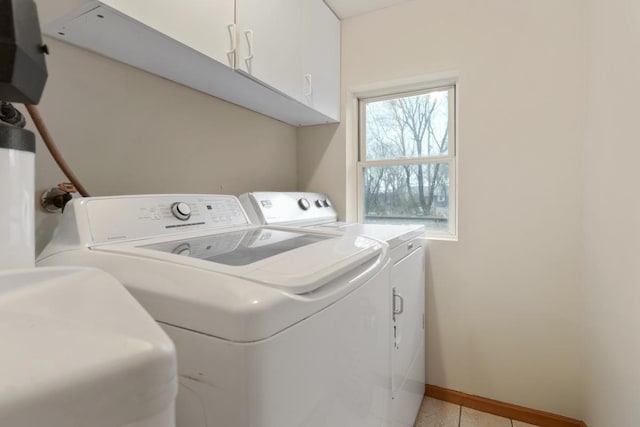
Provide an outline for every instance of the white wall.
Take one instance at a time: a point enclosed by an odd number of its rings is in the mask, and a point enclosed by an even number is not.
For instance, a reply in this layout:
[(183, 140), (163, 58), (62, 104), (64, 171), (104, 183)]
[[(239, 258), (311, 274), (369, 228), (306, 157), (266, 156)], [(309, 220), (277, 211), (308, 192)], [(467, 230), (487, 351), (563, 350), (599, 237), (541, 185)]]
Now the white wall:
[(585, 240), (585, 272), (587, 311), (587, 368), (588, 388), (585, 420), (590, 427), (634, 427), (640, 424), (640, 406), (637, 401), (640, 394), (640, 261), (640, 199), (638, 195), (640, 147), (638, 132), (638, 101), (640, 97), (640, 3), (636, 0), (589, 0), (589, 97), (584, 158)]
[[(39, 108), (59, 147), (74, 170), (92, 195), (187, 192), (239, 194), (251, 190), (296, 190), (296, 131), (293, 127), (84, 50), (47, 38), (51, 53), (47, 60), (49, 79)], [(38, 140), (36, 160), (36, 199), (41, 191), (65, 180), (42, 143)], [(57, 222), (59, 215), (46, 214), (38, 210), (36, 219), (37, 251), (45, 244)], [(61, 0), (54, 2), (37, 1), (42, 22), (57, 17), (68, 5), (78, 1)]]
[[(581, 184), (579, 155), (585, 94), (584, 2), (577, 0), (486, 0), (416, 0), (342, 22), (342, 93), (354, 87), (413, 76), (459, 69), (459, 242), (431, 241), (428, 256), (427, 293), (427, 383), (576, 418), (582, 416), (583, 287), (581, 277)], [(352, 116), (344, 116), (341, 126), (322, 126), (298, 130), (298, 189), (328, 192), (344, 218), (353, 216), (351, 202), (353, 141), (349, 139)], [(343, 98), (343, 108), (351, 102)]]

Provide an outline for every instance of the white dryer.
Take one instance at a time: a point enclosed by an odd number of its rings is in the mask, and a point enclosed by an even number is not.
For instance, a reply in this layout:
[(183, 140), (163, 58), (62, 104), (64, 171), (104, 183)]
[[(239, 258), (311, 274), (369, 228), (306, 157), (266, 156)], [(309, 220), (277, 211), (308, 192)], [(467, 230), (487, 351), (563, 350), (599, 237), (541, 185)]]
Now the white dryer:
[(180, 388), (176, 405), (178, 427), (368, 427), (389, 425), (391, 388), (389, 344), (390, 332), (388, 282), (390, 272), (386, 245), (367, 237), (251, 225), (237, 198), (230, 196), (202, 195), (151, 195), (76, 199), (68, 204), (52, 241), (38, 258), (38, 265), (81, 265), (98, 267), (116, 276), (160, 324), (177, 346)]
[(363, 235), (385, 242), (389, 245), (391, 261), (390, 290), (392, 305), (389, 315), (392, 319), (392, 426), (397, 427), (413, 427), (425, 390), (425, 323), (424, 312), (425, 256), (426, 244), (424, 227), (420, 225), (397, 225), (346, 223), (337, 221), (337, 214), (326, 194), (319, 193), (295, 192), (254, 192), (241, 195), (240, 199), (251, 220), (255, 223), (276, 226), (303, 227), (310, 229), (326, 231), (335, 231), (348, 235)]

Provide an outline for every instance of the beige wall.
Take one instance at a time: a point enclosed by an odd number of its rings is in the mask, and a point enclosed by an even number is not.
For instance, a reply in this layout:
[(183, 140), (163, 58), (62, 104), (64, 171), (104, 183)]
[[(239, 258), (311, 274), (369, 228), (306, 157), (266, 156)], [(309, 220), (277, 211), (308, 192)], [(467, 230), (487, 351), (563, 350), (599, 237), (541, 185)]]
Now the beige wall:
[[(584, 9), (582, 0), (534, 0), (526, 1), (500, 0), (417, 0), (342, 22), (342, 93), (359, 86), (425, 74), (459, 70), (459, 242), (431, 241), (428, 254), (427, 295), (427, 383), (573, 417), (581, 417), (583, 321), (583, 290), (581, 280), (581, 187), (579, 155), (584, 101)], [(343, 217), (352, 217), (351, 180), (353, 147), (349, 137), (352, 118), (345, 115), (342, 125), (298, 130), (298, 189), (328, 192)]]
[[(111, 60), (60, 42), (46, 38), (52, 54), (47, 59), (49, 79), (39, 107), (46, 122), (65, 157), (92, 195), (187, 192), (237, 194), (252, 190), (296, 190), (296, 131), (293, 127)], [(36, 194), (65, 180), (39, 140), (36, 158)], [(37, 251), (45, 244), (57, 222), (58, 216), (38, 211), (36, 219)], [(42, 21), (55, 17), (64, 1), (56, 2), (40, 1), (38, 5)]]
[(640, 311), (640, 199), (638, 195), (640, 146), (638, 135), (638, 100), (640, 96), (640, 3), (636, 0), (589, 0), (589, 104), (584, 158), (585, 240), (585, 272), (587, 311), (587, 368), (588, 388), (585, 420), (590, 427), (632, 427), (640, 424), (640, 406), (637, 401), (640, 394), (640, 341), (639, 337)]

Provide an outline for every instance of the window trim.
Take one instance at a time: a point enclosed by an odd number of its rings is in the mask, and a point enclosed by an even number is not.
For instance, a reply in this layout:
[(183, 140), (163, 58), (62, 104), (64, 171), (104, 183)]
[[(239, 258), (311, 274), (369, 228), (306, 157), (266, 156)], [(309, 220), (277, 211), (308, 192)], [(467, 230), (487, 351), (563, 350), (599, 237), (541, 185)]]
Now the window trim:
[[(364, 168), (369, 167), (374, 167), (444, 163), (448, 164), (450, 178), (449, 187), (450, 191), (449, 204), (449, 228), (447, 232), (431, 232), (427, 229), (427, 238), (437, 240), (458, 240), (458, 196), (459, 192), (458, 183), (458, 159), (459, 145), (457, 128), (458, 124), (458, 104), (459, 86), (457, 74), (448, 78), (413, 83), (409, 85), (390, 85), (385, 88), (381, 85), (368, 93), (364, 91), (354, 94), (357, 122), (355, 135), (357, 148), (356, 163), (356, 214), (359, 222), (364, 222)], [(365, 107), (366, 103), (417, 95), (444, 89), (449, 90), (449, 116), (454, 119), (449, 121), (449, 149), (447, 156), (400, 158), (377, 160), (361, 160), (366, 158), (366, 146), (364, 139), (366, 122), (365, 117)]]

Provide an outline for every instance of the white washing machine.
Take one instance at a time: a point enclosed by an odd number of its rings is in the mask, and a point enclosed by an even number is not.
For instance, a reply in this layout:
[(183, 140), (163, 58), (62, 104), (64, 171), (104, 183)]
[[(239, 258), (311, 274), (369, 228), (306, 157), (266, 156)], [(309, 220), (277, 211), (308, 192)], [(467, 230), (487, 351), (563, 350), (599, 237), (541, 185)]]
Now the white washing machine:
[(374, 238), (387, 243), (390, 247), (391, 266), (390, 289), (392, 308), (389, 315), (392, 319), (392, 426), (397, 427), (413, 427), (425, 390), (425, 333), (424, 312), (425, 256), (426, 244), (424, 227), (420, 225), (395, 225), (346, 223), (337, 221), (337, 213), (326, 195), (319, 193), (287, 192), (254, 192), (241, 195), (240, 199), (252, 222), (259, 224), (295, 227), (304, 227), (308, 229), (337, 231), (347, 235), (362, 235)]
[(152, 195), (75, 199), (67, 205), (60, 224), (52, 240), (38, 259), (38, 265), (81, 265), (98, 267), (116, 276), (159, 323), (177, 347), (180, 388), (176, 405), (178, 427), (368, 427), (389, 425), (391, 387), (390, 366), (390, 331), (388, 285), (390, 270), (386, 245), (362, 236), (251, 225), (236, 196), (209, 195)]

